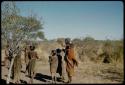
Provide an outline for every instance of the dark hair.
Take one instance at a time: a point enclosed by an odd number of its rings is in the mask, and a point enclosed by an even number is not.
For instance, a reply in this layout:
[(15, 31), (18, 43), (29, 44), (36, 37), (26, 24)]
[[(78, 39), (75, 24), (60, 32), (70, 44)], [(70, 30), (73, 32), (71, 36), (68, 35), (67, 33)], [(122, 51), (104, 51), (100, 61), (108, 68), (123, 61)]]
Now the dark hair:
[(56, 53), (56, 50), (52, 50), (51, 53), (53, 55), (57, 54)]
[(54, 50), (50, 51), (53, 52), (54, 52)]
[(61, 53), (61, 49), (57, 48), (59, 49), (56, 49), (57, 54), (58, 53)]
[(35, 46), (30, 46), (30, 49), (33, 50), (35, 49)]

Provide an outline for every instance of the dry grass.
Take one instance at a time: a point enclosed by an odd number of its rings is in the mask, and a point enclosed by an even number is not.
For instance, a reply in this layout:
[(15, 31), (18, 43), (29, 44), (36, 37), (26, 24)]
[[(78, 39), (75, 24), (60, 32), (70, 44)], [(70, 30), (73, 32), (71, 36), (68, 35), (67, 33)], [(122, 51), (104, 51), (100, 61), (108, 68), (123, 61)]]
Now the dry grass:
[(107, 64), (99, 63), (101, 64), (97, 63), (89, 62), (86, 62), (82, 63), (76, 71), (76, 73), (78, 73), (81, 75), (76, 74), (80, 77), (80, 75), (83, 81), (82, 83), (123, 83), (124, 75), (123, 68), (123, 64), (119, 65)]
[[(102, 58), (99, 60), (95, 62), (92, 62), (94, 61), (90, 59), (93, 54), (89, 55), (89, 53), (85, 55), (84, 56), (84, 52), (83, 54), (79, 54), (79, 52), (83, 53), (81, 52), (84, 51), (79, 48), (75, 47), (76, 53), (76, 58), (78, 59), (79, 63), (78, 69), (76, 66), (75, 73), (74, 82), (72, 83), (122, 83), (124, 78), (124, 73), (123, 68), (124, 64), (121, 62), (119, 62), (115, 63), (117, 62), (108, 63), (106, 64), (102, 62), (103, 60), (103, 58)], [(38, 45), (37, 51), (43, 60), (43, 62), (41, 60), (41, 65), (40, 63), (37, 65), (42, 66), (48, 66), (48, 62), (44, 62), (45, 60), (47, 61), (48, 59), (47, 55), (48, 56), (50, 52), (50, 50), (60, 47), (59, 46), (57, 43), (50, 43), (45, 45), (45, 42), (44, 44), (42, 43), (39, 47)], [(102, 43), (99, 47), (98, 51), (97, 49), (97, 54), (99, 54), (103, 53), (102, 50)], [(79, 59), (79, 56), (81, 56), (83, 60)], [(47, 48), (48, 47), (50, 48)], [(42, 65), (43, 64), (45, 65)]]
[[(76, 72), (73, 83), (122, 83), (124, 78), (124, 64), (123, 55), (122, 53), (123, 49), (122, 45), (120, 48), (119, 44), (115, 44), (113, 45), (119, 48), (119, 50), (113, 48), (116, 48), (112, 46), (110, 47), (114, 49), (114, 52), (118, 54), (116, 57), (118, 58), (116, 60), (114, 56), (114, 53), (111, 58), (111, 63), (103, 63), (103, 61), (104, 57), (100, 57), (99, 59), (99, 55), (103, 53), (103, 43), (95, 43), (94, 41), (93, 45), (91, 41), (91, 43), (85, 42), (83, 43), (82, 41), (78, 43), (75, 43), (75, 47), (76, 57), (79, 62), (79, 66), (75, 68), (75, 74)], [(61, 48), (61, 45), (54, 41), (50, 41), (46, 42), (42, 42), (38, 45), (37, 46), (36, 50), (34, 50), (38, 53), (38, 57), (41, 59), (37, 62), (37, 65), (39, 72), (43, 71), (43, 67), (47, 69), (46, 70), (45, 72), (49, 72), (49, 68), (48, 57), (50, 54), (50, 52), (52, 49)], [(5, 57), (4, 51), (3, 49), (2, 52), (2, 62), (4, 59), (4, 55)], [(22, 62), (24, 62), (24, 53), (22, 53)], [(113, 54), (113, 49), (112, 52)]]

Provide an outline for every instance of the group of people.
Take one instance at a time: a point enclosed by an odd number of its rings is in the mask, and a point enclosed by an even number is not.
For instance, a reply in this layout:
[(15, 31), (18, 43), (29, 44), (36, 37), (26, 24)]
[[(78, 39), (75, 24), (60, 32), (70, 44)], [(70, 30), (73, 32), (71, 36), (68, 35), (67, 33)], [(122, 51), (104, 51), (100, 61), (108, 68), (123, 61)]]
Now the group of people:
[[(15, 56), (15, 58), (13, 62), (13, 64), (11, 72), (11, 76), (15, 83), (18, 83), (20, 80), (20, 72), (22, 67), (21, 62), (21, 52), (17, 52), (19, 53)], [(4, 65), (8, 68), (8, 72), (9, 71), (11, 64), (12, 58), (14, 58), (13, 56), (14, 54), (13, 55), (12, 50), (9, 45), (10, 44), (7, 44), (5, 50), (5, 58), (3, 64), (4, 62)], [(19, 50), (19, 47), (16, 49)]]
[[(22, 51), (21, 50), (19, 51), (18, 52), (15, 57), (15, 59), (13, 56), (13, 53), (12, 53), (10, 48), (8, 44), (7, 43), (5, 50), (5, 58), (4, 62), (3, 62), (5, 66), (9, 69), (11, 64), (12, 58), (13, 58), (14, 58), (13, 67), (12, 65), (11, 76), (12, 80), (13, 78), (13, 83), (20, 83), (20, 79), (22, 66), (21, 59), (21, 53)], [(30, 78), (30, 79), (29, 83), (33, 83), (33, 79), (35, 76), (35, 67), (36, 59), (38, 59), (37, 52), (33, 50), (35, 50), (35, 46), (33, 45), (28, 45), (30, 46), (26, 46), (24, 50), (23, 49), (24, 53), (26, 67), (25, 70), (25, 74), (28, 73), (28, 75)], [(19, 48), (18, 46), (18, 48), (17, 51)]]
[[(75, 57), (74, 50), (74, 45), (67, 40), (69, 39), (65, 39), (65, 43), (66, 45), (64, 49), (58, 49), (52, 50), (50, 55), (49, 58), (50, 67), (50, 71), (52, 78), (52, 84), (54, 80), (56, 83), (56, 73), (59, 73), (60, 76), (62, 81), (66, 80), (65, 79), (64, 74), (65, 76), (65, 72), (67, 73), (68, 77), (68, 82), (69, 84), (72, 80), (72, 77), (74, 73), (74, 66), (78, 66), (78, 63)], [(25, 73), (28, 73), (28, 75), (30, 78), (30, 79), (29, 83), (33, 83), (33, 80), (35, 76), (35, 67), (36, 59), (40, 59), (39, 58), (36, 51), (35, 50), (35, 46), (33, 45), (29, 45), (31, 46), (26, 46), (24, 50), (25, 62), (26, 66)], [(22, 65), (21, 62), (21, 52), (19, 52), (16, 56), (14, 60), (14, 62), (12, 68), (11, 74), (14, 81), (14, 83), (20, 83), (20, 77)], [(7, 44), (5, 51), (5, 57), (6, 55), (5, 60), (5, 65), (9, 68), (12, 57), (13, 56), (9, 50), (10, 50), (8, 45)], [(9, 64), (6, 63), (8, 60), (9, 62)]]
[(66, 43), (65, 48), (61, 49), (56, 49), (51, 51), (51, 55), (49, 57), (50, 66), (50, 70), (52, 78), (52, 83), (55, 82), (56, 84), (56, 73), (59, 73), (60, 76), (62, 81), (65, 82), (64, 79), (65, 81), (65, 76), (64, 78), (65, 73), (67, 73), (68, 79), (67, 83), (71, 83), (72, 79), (72, 77), (74, 74), (74, 66), (78, 66), (78, 62), (75, 57), (74, 48), (74, 46), (71, 42), (70, 44), (70, 40), (66, 39), (65, 40), (65, 45)]

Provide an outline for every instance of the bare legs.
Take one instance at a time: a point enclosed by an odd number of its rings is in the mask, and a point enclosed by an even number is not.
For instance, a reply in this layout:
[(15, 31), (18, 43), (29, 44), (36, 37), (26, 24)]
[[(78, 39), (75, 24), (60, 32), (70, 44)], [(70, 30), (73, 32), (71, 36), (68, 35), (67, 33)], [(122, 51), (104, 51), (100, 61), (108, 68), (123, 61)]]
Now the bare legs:
[(32, 72), (31, 74), (29, 83), (33, 84), (31, 83), (33, 83), (33, 80), (35, 76), (35, 72)]
[(56, 79), (57, 81), (56, 77), (56, 73), (51, 73), (52, 81), (52, 83), (56, 83)]
[(68, 80), (67, 83), (71, 83), (72, 81), (72, 77), (69, 72), (67, 72), (68, 76)]

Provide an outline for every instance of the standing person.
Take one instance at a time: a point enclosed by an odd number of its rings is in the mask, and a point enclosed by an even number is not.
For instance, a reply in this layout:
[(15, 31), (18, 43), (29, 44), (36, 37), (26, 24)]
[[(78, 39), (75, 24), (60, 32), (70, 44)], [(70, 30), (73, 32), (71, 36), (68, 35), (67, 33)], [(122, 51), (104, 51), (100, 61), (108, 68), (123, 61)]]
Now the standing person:
[(68, 77), (68, 82), (66, 83), (71, 83), (72, 79), (72, 77), (74, 74), (74, 66), (78, 66), (78, 63), (76, 59), (75, 58), (74, 49), (74, 45), (69, 42), (66, 42), (66, 49), (65, 47), (66, 54), (65, 58), (66, 64), (66, 70)]
[(30, 51), (28, 52), (28, 56), (30, 60), (29, 59), (28, 70), (28, 74), (30, 77), (30, 83), (33, 83), (33, 79), (35, 75), (35, 69), (36, 59), (38, 59), (37, 52), (33, 51), (35, 50), (35, 46), (30, 46)]
[(19, 51), (19, 46), (17, 50), (18, 50), (17, 56), (16, 54), (12, 68), (12, 77), (14, 81), (14, 83), (20, 83), (20, 75), (21, 71), (20, 73), (21, 69), (21, 51)]
[(56, 54), (56, 50), (53, 50), (52, 49), (51, 54), (49, 57), (50, 69), (50, 71), (52, 79), (52, 83), (54, 83), (55, 82), (56, 84), (56, 73), (58, 65), (58, 59)]
[(64, 57), (65, 59), (65, 48), (64, 41), (62, 40), (57, 40), (58, 44), (59, 43), (60, 46), (57, 50), (56, 48), (57, 54), (57, 58), (58, 56), (59, 63), (57, 71), (60, 75), (61, 81), (64, 82), (65, 82), (66, 78), (66, 68), (65, 70), (66, 67)]
[(61, 53), (61, 49), (57, 48), (59, 49), (56, 49), (56, 53), (58, 54), (56, 54), (58, 58), (58, 64), (57, 73), (59, 73), (61, 80), (63, 76), (62, 73), (62, 68), (63, 70), (62, 65), (62, 58)]

